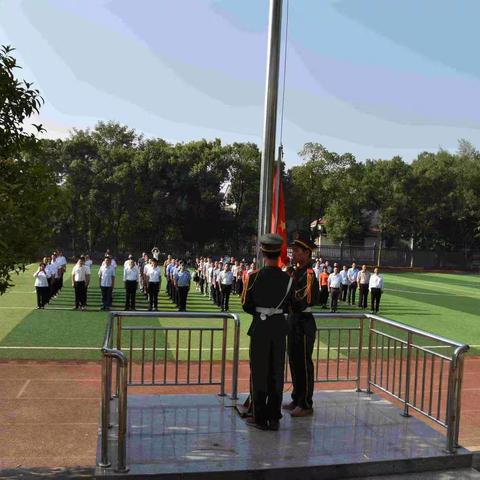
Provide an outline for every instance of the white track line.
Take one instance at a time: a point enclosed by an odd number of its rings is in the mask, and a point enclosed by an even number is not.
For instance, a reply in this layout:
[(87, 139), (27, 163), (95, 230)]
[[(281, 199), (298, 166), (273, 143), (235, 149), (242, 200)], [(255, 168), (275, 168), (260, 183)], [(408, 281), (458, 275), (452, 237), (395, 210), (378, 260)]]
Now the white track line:
[(30, 383), (31, 381), (31, 379), (28, 379), (24, 384), (19, 392), (16, 397), (16, 399), (19, 399), (23, 394)]
[(449, 293), (423, 292), (419, 292), (412, 290), (408, 290), (385, 288), (386, 293), (387, 292), (392, 292), (405, 293), (417, 295), (436, 296), (444, 296), (465, 297), (472, 297), (472, 295), (460, 294)]

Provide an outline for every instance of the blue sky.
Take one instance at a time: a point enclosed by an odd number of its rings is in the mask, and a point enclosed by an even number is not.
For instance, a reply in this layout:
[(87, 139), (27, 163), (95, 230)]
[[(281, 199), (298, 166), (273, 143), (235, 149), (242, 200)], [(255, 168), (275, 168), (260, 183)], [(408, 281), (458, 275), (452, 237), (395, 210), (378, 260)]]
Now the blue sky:
[[(268, 0), (0, 0), (0, 43), (14, 45), (26, 79), (35, 81), (46, 101), (40, 117), (51, 137), (64, 137), (70, 129), (92, 126), (99, 120), (117, 120), (151, 136), (157, 136), (173, 142), (204, 138), (221, 138), (223, 142), (252, 141), (261, 144), (262, 133), (268, 10)], [(422, 150), (456, 149), (458, 138), (465, 138), (480, 147), (480, 64), (477, 53), (480, 2), (476, 0), (401, 0), (290, 0), (284, 138), (287, 165), (299, 163), (297, 153), (306, 141), (320, 142), (333, 151), (353, 153), (358, 159), (391, 157), (397, 154), (410, 161)]]

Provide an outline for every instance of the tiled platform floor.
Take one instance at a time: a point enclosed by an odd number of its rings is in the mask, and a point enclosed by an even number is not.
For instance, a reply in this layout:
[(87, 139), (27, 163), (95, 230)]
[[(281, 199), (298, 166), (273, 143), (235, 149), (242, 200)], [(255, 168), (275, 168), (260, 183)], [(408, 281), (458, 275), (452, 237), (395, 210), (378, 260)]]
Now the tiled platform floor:
[(128, 442), (127, 446), (129, 474), (179, 474), (208, 472), (229, 473), (252, 472), (275, 470), (279, 472), (324, 468), (340, 472), (343, 464), (345, 475), (350, 475), (352, 465), (360, 465), (357, 474), (371, 474), (361, 466), (374, 465), (374, 473), (399, 473), (417, 468), (424, 469), (447, 468), (451, 465), (468, 466), (471, 459), (467, 450), (460, 450), (457, 455), (445, 454), (445, 436), (414, 417), (405, 418), (400, 415), (400, 410), (379, 396), (348, 391), (329, 391), (315, 394), (315, 416), (293, 420), (287, 413), (282, 421), (280, 432), (260, 431), (247, 426), (232, 408), (223, 407), (214, 395), (153, 396), (129, 396)]

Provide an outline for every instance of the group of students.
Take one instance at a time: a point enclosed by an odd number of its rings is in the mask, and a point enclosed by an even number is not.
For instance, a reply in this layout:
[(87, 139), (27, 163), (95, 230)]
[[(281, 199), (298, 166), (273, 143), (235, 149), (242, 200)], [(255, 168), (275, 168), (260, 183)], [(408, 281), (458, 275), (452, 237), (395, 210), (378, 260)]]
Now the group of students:
[(320, 304), (323, 309), (327, 309), (328, 298), (331, 297), (330, 304), (330, 308), (331, 312), (336, 312), (338, 308), (338, 304), (339, 300), (346, 302), (350, 305), (355, 305), (356, 291), (359, 290), (359, 300), (358, 307), (364, 310), (368, 307), (368, 295), (371, 294), (371, 312), (376, 313), (379, 311), (380, 301), (384, 285), (383, 277), (379, 273), (379, 268), (375, 266), (373, 274), (368, 271), (366, 265), (362, 265), (361, 269), (357, 268), (356, 262), (352, 262), (350, 269), (344, 264), (341, 270), (338, 264), (334, 263), (333, 269), (329, 264), (328, 261), (324, 261), (320, 258), (315, 261), (313, 269), (320, 286)]
[(237, 260), (233, 257), (222, 257), (217, 262), (208, 257), (200, 257), (195, 260), (193, 280), (195, 284), (196, 291), (205, 296), (210, 298), (213, 304), (218, 306), (222, 312), (229, 311), (229, 302), (231, 294), (241, 296), (248, 277), (255, 269), (255, 262), (248, 264), (245, 259)]
[(37, 296), (37, 309), (44, 309), (51, 299), (56, 297), (63, 287), (63, 277), (66, 270), (67, 261), (61, 250), (56, 250), (49, 256), (45, 256), (39, 264), (37, 269), (33, 275), (34, 279), (34, 284)]

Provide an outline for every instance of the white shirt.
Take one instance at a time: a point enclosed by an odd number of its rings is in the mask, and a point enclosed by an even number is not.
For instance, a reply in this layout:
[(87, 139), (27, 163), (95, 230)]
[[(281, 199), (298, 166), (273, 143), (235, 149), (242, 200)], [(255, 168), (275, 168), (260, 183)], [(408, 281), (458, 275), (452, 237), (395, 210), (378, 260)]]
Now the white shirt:
[(221, 271), (218, 276), (219, 282), (224, 285), (232, 285), (233, 281), (233, 276), (234, 278), (232, 271)]
[(232, 275), (233, 274), (236, 278), (237, 271), (239, 267), (237, 265), (233, 265), (231, 268)]
[(374, 273), (370, 276), (369, 285), (369, 290), (371, 290), (373, 288), (378, 288), (383, 289), (383, 277), (380, 275)]
[(212, 278), (214, 269), (213, 266), (209, 266), (207, 270), (207, 283), (211, 284), (212, 282)]
[(35, 282), (34, 286), (37, 287), (48, 287), (48, 281), (46, 272), (44, 271), (37, 270), (33, 275), (35, 278)]
[(62, 268), (66, 266), (67, 265), (67, 261), (65, 257), (65, 256), (61, 255), (63, 256), (58, 256), (56, 261), (57, 261), (60, 267), (58, 268)]
[(86, 280), (86, 276), (91, 274), (90, 273), (90, 268), (85, 265), (81, 266), (77, 264), (73, 267), (72, 271), (72, 275), (73, 281), (80, 282), (85, 282)]
[(88, 268), (92, 268), (91, 267), (93, 263), (93, 262), (90, 258), (89, 260), (85, 260), (85, 266), (87, 266)]
[(129, 264), (124, 266), (123, 277), (123, 281), (138, 281), (139, 277), (139, 269), (137, 265), (133, 265), (131, 268)]
[(113, 278), (115, 277), (115, 269), (112, 265), (108, 266), (106, 265), (102, 265), (99, 270), (99, 271), (98, 275), (101, 280), (100, 283), (101, 287), (111, 287), (113, 282)]
[(45, 271), (47, 278), (49, 278), (53, 276), (55, 276), (56, 270), (55, 266), (50, 263), (46, 265), (45, 270)]
[(342, 270), (341, 272), (340, 270), (341, 281), (342, 285), (348, 285), (349, 283), (348, 276), (348, 272), (344, 270)]
[(341, 284), (341, 277), (339, 273), (335, 274), (336, 273), (331, 273), (329, 276), (328, 280), (328, 284), (329, 288), (340, 288)]
[(52, 276), (55, 278), (60, 278), (61, 275), (59, 271), (62, 267), (59, 262), (58, 259), (58, 258), (53, 261), (52, 260), (50, 264), (51, 266)]
[(323, 268), (321, 266), (315, 266), (313, 269), (316, 277), (318, 281), (318, 279), (321, 272), (322, 274)]
[(155, 267), (151, 266), (144, 274), (148, 277), (148, 281), (154, 283), (159, 283), (161, 280), (161, 270), (159, 266)]

